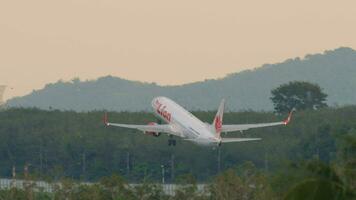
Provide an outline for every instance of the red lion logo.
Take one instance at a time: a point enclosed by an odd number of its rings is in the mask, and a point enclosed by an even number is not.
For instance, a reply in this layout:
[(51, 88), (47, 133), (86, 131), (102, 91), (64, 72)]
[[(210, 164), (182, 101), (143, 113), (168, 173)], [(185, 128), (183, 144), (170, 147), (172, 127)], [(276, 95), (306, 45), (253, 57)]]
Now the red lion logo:
[(217, 133), (220, 133), (222, 129), (222, 121), (220, 116), (217, 116), (215, 120), (215, 128)]

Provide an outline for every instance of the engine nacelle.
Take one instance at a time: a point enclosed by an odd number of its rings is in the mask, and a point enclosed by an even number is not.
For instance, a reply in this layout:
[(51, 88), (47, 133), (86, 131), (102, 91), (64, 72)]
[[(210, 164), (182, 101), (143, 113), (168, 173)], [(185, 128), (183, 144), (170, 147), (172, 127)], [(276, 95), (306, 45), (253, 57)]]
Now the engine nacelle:
[[(145, 131), (144, 134), (150, 135), (155, 137), (159, 137), (161, 134), (162, 133), (156, 132)], [(152, 125), (153, 126), (158, 124), (154, 122), (150, 122), (149, 124), (148, 122), (148, 125)]]

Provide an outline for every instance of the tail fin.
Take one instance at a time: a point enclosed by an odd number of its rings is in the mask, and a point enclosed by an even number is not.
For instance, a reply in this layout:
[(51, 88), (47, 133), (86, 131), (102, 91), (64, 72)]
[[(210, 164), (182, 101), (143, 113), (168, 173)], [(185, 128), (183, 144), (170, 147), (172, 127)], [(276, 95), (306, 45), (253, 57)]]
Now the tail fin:
[(220, 137), (222, 127), (223, 117), (224, 110), (225, 104), (225, 99), (222, 99), (222, 100), (219, 107), (213, 122), (212, 127), (212, 128), (215, 133), (216, 137), (220, 138), (221, 136)]

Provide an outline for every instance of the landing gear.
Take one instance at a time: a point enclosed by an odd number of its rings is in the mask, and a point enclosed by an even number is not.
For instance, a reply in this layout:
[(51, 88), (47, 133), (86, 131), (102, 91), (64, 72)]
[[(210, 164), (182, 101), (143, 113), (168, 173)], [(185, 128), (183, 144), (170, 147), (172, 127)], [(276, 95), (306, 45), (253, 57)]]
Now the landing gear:
[(169, 139), (168, 142), (168, 146), (176, 146), (176, 140), (174, 139)]
[(168, 140), (168, 146), (176, 146), (176, 140), (172, 138), (174, 137), (172, 135), (168, 136), (170, 137)]
[(220, 142), (217, 143), (215, 147), (215, 145), (211, 148), (214, 150), (218, 150), (219, 152), (222, 144), (221, 140)]

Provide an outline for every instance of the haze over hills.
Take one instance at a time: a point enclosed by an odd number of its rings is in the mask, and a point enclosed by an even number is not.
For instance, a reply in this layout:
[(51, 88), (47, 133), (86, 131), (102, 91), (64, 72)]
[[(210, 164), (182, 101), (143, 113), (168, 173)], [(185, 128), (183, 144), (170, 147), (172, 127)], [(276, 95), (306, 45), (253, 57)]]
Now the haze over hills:
[(227, 110), (272, 110), (273, 106), (270, 100), (270, 90), (290, 81), (307, 81), (319, 84), (328, 95), (328, 105), (343, 105), (356, 104), (356, 51), (350, 48), (343, 47), (320, 54), (307, 55), (303, 58), (297, 58), (289, 59), (281, 63), (267, 64), (252, 70), (246, 70), (238, 73), (230, 74), (223, 78), (173, 86), (161, 86), (154, 83), (147, 83), (127, 80), (116, 77), (108, 76), (89, 81), (82, 81), (75, 79), (69, 82), (60, 81), (46, 85), (43, 89), (35, 91), (28, 95), (7, 100), (7, 105), (11, 107), (37, 107), (43, 109), (54, 109), (84, 111), (97, 110), (134, 111), (151, 110), (150, 103), (154, 96), (168, 96), (190, 110), (215, 110), (223, 97), (227, 99)]

